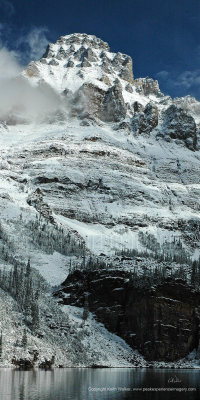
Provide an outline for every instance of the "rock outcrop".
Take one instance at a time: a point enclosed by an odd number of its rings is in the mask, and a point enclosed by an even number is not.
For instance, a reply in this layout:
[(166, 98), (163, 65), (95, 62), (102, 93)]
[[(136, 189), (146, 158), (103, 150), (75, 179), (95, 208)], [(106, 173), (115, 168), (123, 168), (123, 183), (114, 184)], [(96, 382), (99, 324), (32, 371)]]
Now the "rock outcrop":
[(77, 306), (83, 306), (86, 292), (88, 297), (90, 311), (95, 313), (99, 321), (103, 322), (108, 329), (118, 335), (125, 339), (128, 344), (142, 353), (147, 360), (168, 361), (174, 361), (184, 357), (195, 348), (198, 348), (200, 333), (199, 325), (200, 297), (200, 293), (193, 290), (181, 279), (172, 280), (171, 278), (167, 278), (163, 284), (156, 287), (148, 288), (135, 286), (134, 281), (130, 279), (130, 275), (126, 271), (108, 270), (97, 270), (90, 272), (84, 272), (76, 271), (66, 279), (61, 290), (57, 294), (60, 298), (60, 302)]
[(149, 134), (158, 124), (158, 110), (157, 106), (149, 102), (143, 110), (143, 107), (136, 102), (135, 104), (134, 102), (134, 109), (135, 113), (132, 120), (132, 128), (134, 133), (137, 134), (145, 133)]
[[(169, 142), (175, 138), (177, 144), (183, 144), (192, 151), (197, 149), (197, 129), (194, 118), (198, 118), (200, 108), (199, 103), (190, 97), (172, 100), (169, 96), (165, 96), (160, 90), (158, 81), (148, 77), (134, 79), (133, 70), (133, 65), (131, 57), (120, 52), (116, 53), (111, 52), (108, 43), (92, 35), (75, 33), (75, 34), (60, 37), (55, 44), (49, 44), (43, 57), (37, 62), (31, 62), (23, 74), (40, 87), (42, 81), (54, 88), (55, 92), (61, 94), (61, 99), (66, 102), (62, 108), (62, 120), (64, 120), (63, 109), (67, 108), (66, 116), (70, 115), (74, 118), (79, 118), (81, 126), (86, 126), (104, 123), (124, 122), (129, 125), (134, 135), (148, 134)], [(66, 93), (71, 94), (66, 97)]]
[(105, 122), (116, 122), (121, 120), (125, 118), (127, 108), (123, 98), (121, 85), (119, 83), (114, 85), (106, 91), (95, 86), (91, 83), (87, 84), (83, 84), (80, 88), (75, 95), (73, 102), (72, 114), (75, 115), (79, 114), (80, 119), (88, 118), (90, 119), (97, 118)]
[(177, 106), (173, 104), (163, 112), (163, 133), (165, 137), (167, 136), (173, 139), (177, 139), (183, 141), (186, 145), (186, 146), (192, 150), (196, 149), (197, 137), (197, 130), (195, 121), (193, 117), (181, 108)]
[(155, 95), (158, 97), (164, 97), (163, 93), (160, 90), (159, 85), (157, 80), (153, 80), (152, 78), (147, 77), (145, 78), (139, 78), (134, 80), (134, 85), (136, 89), (137, 92), (146, 96), (151, 95)]

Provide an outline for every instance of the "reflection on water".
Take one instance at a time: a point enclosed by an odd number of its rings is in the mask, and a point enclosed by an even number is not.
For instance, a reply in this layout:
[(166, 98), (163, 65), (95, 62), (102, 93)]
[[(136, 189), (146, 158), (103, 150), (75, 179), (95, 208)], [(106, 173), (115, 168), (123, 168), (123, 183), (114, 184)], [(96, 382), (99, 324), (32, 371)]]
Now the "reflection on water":
[[(175, 399), (180, 398), (195, 399), (199, 399), (200, 389), (200, 371), (198, 370), (135, 369), (120, 368), (106, 369), (74, 369), (57, 369), (50, 371), (37, 370), (31, 371), (21, 371), (6, 369), (0, 369), (0, 400), (111, 400), (152, 399)], [(156, 393), (149, 388), (157, 388)], [(180, 389), (184, 391), (178, 391), (175, 389)], [(162, 391), (158, 390), (162, 387)], [(185, 391), (189, 387), (189, 391)]]

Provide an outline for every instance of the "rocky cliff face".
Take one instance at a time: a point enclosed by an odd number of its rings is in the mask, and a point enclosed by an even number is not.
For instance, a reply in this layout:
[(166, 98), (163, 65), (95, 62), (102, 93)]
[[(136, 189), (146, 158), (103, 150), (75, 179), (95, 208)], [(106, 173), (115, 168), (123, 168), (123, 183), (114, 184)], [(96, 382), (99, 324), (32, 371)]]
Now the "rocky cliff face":
[[(75, 34), (67, 36), (60, 37), (56, 43), (49, 45), (42, 59), (37, 62), (31, 62), (22, 75), (32, 81), (32, 85), (41, 85), (45, 82), (57, 91), (63, 99), (65, 111), (72, 116), (83, 120), (82, 125), (88, 126), (92, 123), (108, 122), (110, 123), (119, 122), (128, 124), (132, 135), (143, 134), (150, 134), (154, 137), (161, 138), (170, 141), (176, 139), (176, 143), (182, 143), (190, 149), (195, 151), (197, 142), (197, 127), (194, 119), (190, 114), (190, 108), (183, 110), (184, 103), (176, 99), (176, 105), (172, 105), (172, 99), (161, 93), (158, 82), (150, 78), (133, 79), (132, 61), (130, 57), (121, 53), (112, 53), (107, 43), (91, 35)], [(141, 103), (140, 114), (133, 105), (139, 99)], [(63, 113), (62, 118), (66, 118)]]
[[(134, 281), (130, 279), (130, 274), (126, 272), (113, 270), (109, 271), (103, 271), (95, 270), (92, 272), (83, 272), (77, 271), (70, 275), (63, 284), (63, 288), (58, 293), (60, 300), (63, 304), (69, 304), (77, 306), (84, 306), (85, 295), (87, 294), (89, 303), (89, 309), (94, 312), (100, 322), (103, 322), (108, 329), (125, 339), (128, 344), (134, 349), (138, 349), (144, 356), (147, 360), (156, 361), (175, 361), (184, 357), (194, 349), (198, 349), (200, 334), (200, 330), (199, 326), (200, 320), (200, 293), (196, 292), (181, 279), (172, 280), (171, 278), (166, 279), (166, 282), (153, 288), (136, 287)], [(66, 292), (67, 298), (64, 297)]]

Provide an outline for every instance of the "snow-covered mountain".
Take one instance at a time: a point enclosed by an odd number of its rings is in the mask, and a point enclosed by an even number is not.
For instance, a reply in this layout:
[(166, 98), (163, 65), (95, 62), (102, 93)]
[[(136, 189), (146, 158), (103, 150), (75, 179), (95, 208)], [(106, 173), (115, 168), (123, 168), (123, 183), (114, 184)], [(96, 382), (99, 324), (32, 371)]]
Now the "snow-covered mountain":
[[(60, 37), (56, 43), (49, 45), (44, 55), (39, 61), (33, 62), (12, 82), (13, 87), (22, 88), (22, 96), (17, 98), (17, 103), (1, 114), (0, 139), (0, 174), (0, 243), (2, 268), (8, 269), (17, 261), (26, 264), (30, 257), (32, 267), (52, 286), (59, 286), (66, 278), (71, 265), (81, 266), (91, 254), (106, 261), (106, 257), (114, 260), (115, 254), (123, 249), (134, 249), (139, 253), (164, 254), (172, 258), (177, 253), (197, 260), (199, 256), (200, 198), (200, 155), (199, 146), (200, 102), (190, 97), (173, 99), (161, 93), (158, 83), (150, 78), (134, 79), (131, 59), (128, 55), (111, 52), (108, 44), (92, 35), (74, 34)], [(106, 362), (100, 357), (100, 362)]]

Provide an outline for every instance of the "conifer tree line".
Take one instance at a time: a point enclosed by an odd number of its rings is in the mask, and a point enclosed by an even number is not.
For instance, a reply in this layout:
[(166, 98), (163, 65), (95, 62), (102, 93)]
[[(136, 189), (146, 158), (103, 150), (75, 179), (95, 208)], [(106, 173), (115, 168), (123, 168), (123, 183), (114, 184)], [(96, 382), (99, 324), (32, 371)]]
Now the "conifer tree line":
[(49, 254), (53, 254), (54, 250), (64, 255), (75, 255), (80, 256), (84, 254), (85, 250), (85, 245), (84, 241), (69, 232), (65, 232), (63, 227), (51, 224), (43, 218), (36, 215), (36, 219), (30, 221), (25, 225), (31, 233), (31, 241), (37, 246)]
[[(166, 256), (164, 249), (162, 255), (157, 253), (150, 253), (146, 251), (140, 252), (135, 249), (126, 249), (121, 251), (116, 252), (116, 256), (120, 256), (119, 260), (119, 264), (111, 261), (108, 262), (100, 257), (99, 258), (91, 255), (89, 257), (83, 256), (81, 265), (72, 264), (70, 263), (69, 274), (73, 274), (77, 270), (81, 270), (87, 272), (98, 270), (115, 270), (122, 266), (120, 258), (125, 260), (128, 259), (130, 264), (131, 259), (133, 259), (133, 267), (129, 273), (130, 277), (130, 282), (134, 283), (134, 286), (150, 287), (151, 286), (164, 283), (166, 278), (177, 279), (181, 279), (196, 289), (200, 290), (200, 258), (194, 261), (187, 255), (183, 254), (182, 257), (177, 254), (170, 257), (168, 253)], [(151, 267), (145, 267), (145, 258), (154, 261)], [(139, 268), (138, 257), (141, 262), (141, 267)], [(144, 267), (143, 271), (140, 269)], [(181, 245), (179, 245), (181, 250)]]
[(38, 302), (40, 291), (40, 286), (39, 282), (33, 282), (32, 274), (31, 270), (30, 261), (29, 259), (25, 267), (19, 263), (15, 262), (13, 268), (9, 271), (4, 268), (4, 271), (0, 270), (0, 287), (7, 292), (16, 300), (20, 310), (25, 316), (25, 323), (29, 326), (32, 331), (36, 332), (39, 328), (40, 324), (39, 315), (39, 306)]

